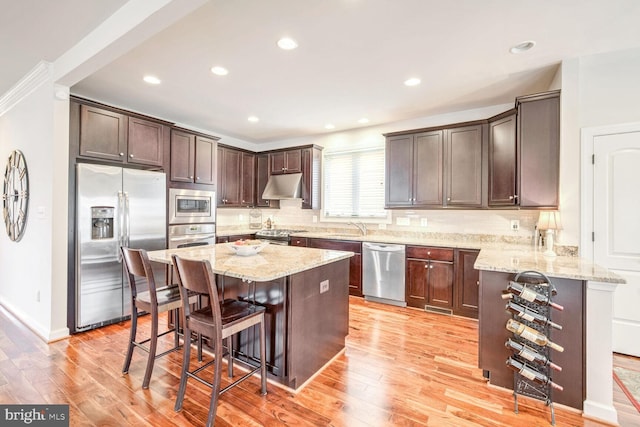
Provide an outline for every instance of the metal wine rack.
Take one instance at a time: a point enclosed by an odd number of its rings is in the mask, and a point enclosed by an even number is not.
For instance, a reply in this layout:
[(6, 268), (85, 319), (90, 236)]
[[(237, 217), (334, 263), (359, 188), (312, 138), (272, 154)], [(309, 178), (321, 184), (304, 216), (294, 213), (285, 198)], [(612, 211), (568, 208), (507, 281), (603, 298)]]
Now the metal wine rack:
[[(531, 380), (517, 372), (514, 372), (514, 412), (518, 414), (518, 395), (526, 396), (542, 401), (550, 407), (551, 417), (551, 425), (555, 426), (555, 415), (553, 406), (551, 384), (542, 385)], [(548, 297), (550, 302), (557, 289), (545, 274), (533, 270), (522, 272), (516, 275), (513, 281), (524, 285), (528, 288)], [(513, 302), (536, 311), (551, 321), (552, 306), (528, 301), (513, 293)], [(546, 346), (542, 346), (513, 334), (512, 340), (533, 349), (551, 361), (552, 350)], [(535, 362), (528, 361), (514, 352), (511, 357), (544, 375), (551, 380), (551, 369), (548, 364), (543, 366)], [(543, 334), (550, 339), (550, 326), (536, 323), (513, 314), (513, 319)]]

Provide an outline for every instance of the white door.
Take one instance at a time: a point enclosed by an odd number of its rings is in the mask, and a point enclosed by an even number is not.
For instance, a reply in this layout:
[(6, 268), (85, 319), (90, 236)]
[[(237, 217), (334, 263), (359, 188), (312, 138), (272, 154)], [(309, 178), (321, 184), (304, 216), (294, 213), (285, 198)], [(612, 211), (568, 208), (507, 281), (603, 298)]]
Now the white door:
[(593, 223), (594, 232), (593, 255), (594, 262), (613, 271), (626, 279), (627, 283), (618, 285), (614, 294), (613, 351), (640, 357), (640, 287), (640, 125), (634, 130), (617, 133), (594, 135), (593, 142), (594, 164)]

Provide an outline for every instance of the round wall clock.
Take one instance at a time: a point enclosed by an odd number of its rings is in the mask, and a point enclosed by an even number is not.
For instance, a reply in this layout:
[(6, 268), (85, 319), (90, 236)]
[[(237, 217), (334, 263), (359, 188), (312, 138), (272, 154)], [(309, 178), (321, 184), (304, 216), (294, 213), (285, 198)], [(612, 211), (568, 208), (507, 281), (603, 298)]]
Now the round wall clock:
[(3, 201), (3, 215), (6, 227), (7, 234), (12, 241), (19, 241), (23, 235), (26, 225), (28, 206), (28, 174), (26, 162), (22, 153), (18, 150), (14, 150), (9, 157), (7, 163), (4, 176), (4, 181), (2, 197)]

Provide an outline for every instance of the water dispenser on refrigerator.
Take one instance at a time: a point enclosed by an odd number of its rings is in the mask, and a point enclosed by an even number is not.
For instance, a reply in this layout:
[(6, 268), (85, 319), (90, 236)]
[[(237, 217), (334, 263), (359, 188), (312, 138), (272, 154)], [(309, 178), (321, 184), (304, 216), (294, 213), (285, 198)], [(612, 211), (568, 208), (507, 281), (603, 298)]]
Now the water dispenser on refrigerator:
[(96, 207), (91, 207), (92, 235), (93, 240), (114, 238), (114, 214), (115, 210), (114, 207), (104, 206), (94, 206)]

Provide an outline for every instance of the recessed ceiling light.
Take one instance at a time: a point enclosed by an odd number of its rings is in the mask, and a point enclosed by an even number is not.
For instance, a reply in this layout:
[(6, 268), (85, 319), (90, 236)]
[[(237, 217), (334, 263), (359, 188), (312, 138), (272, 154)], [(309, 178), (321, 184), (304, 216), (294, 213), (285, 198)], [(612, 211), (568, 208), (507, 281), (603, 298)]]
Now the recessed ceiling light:
[(510, 48), (510, 52), (514, 54), (516, 54), (524, 52), (529, 50), (535, 46), (535, 41), (527, 41), (520, 43)]
[(259, 118), (255, 116), (249, 116), (248, 119), (248, 121), (254, 123), (259, 121)]
[(363, 124), (365, 124), (369, 122), (369, 119), (363, 117), (358, 120), (358, 123)]
[(421, 82), (422, 81), (418, 78), (410, 78), (406, 80), (405, 80), (404, 84), (407, 86), (415, 86), (420, 84)]
[(333, 129), (336, 127), (332, 124), (330, 123), (325, 125), (325, 129)]
[(161, 83), (161, 81), (160, 79), (156, 77), (151, 75), (146, 75), (148, 76), (144, 76), (143, 80), (148, 83), (156, 85)]
[(286, 50), (290, 50), (294, 49), (298, 47), (298, 45), (296, 41), (290, 38), (285, 37), (278, 40), (277, 44), (281, 49)]
[(214, 74), (221, 76), (224, 76), (228, 74), (228, 70), (226, 68), (219, 66), (215, 66), (211, 68), (211, 72)]

